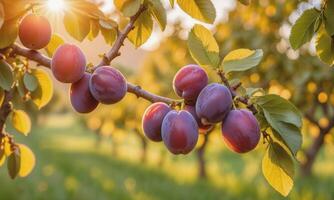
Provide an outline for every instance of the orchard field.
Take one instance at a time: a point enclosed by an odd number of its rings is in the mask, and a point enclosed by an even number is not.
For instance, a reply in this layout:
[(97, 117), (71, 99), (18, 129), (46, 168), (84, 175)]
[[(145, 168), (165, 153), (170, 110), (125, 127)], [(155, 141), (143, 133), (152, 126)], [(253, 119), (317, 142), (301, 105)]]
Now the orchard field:
[(106, 0), (0, 0), (0, 200), (62, 199), (121, 199), (159, 200), (190, 199), (259, 200), (263, 199), (320, 200), (334, 200), (334, 0)]
[[(140, 162), (140, 153), (141, 149), (139, 141), (131, 135), (123, 137), (124, 142), (119, 147), (120, 154), (116, 156), (112, 154), (111, 143), (107, 138), (100, 146), (96, 148), (96, 138), (94, 134), (81, 126), (78, 122), (74, 121), (62, 127), (48, 126), (37, 126), (29, 142), (36, 156), (40, 158), (33, 173), (26, 179), (22, 179), (12, 182), (4, 170), (0, 172), (1, 182), (0, 196), (6, 199), (83, 199), (167, 199), (269, 199), (285, 199), (270, 188), (258, 170), (260, 163), (255, 161), (260, 159), (261, 155), (260, 151), (255, 152), (250, 156), (239, 157), (225, 148), (217, 145), (210, 146), (207, 153), (209, 173), (209, 180), (197, 180), (196, 175), (196, 165), (194, 153), (179, 159), (167, 154), (164, 165), (159, 164), (160, 156), (156, 153), (164, 150), (159, 145), (149, 144), (148, 162), (144, 164)], [(333, 176), (334, 161), (332, 159), (334, 150), (334, 146), (327, 146), (320, 155), (316, 165), (314, 177), (296, 180), (296, 186), (289, 199), (298, 200), (311, 200), (316, 199), (323, 200), (332, 199), (334, 183)], [(54, 116), (47, 124), (53, 124), (54, 120), (62, 120), (64, 116)], [(238, 177), (242, 175), (242, 180)]]

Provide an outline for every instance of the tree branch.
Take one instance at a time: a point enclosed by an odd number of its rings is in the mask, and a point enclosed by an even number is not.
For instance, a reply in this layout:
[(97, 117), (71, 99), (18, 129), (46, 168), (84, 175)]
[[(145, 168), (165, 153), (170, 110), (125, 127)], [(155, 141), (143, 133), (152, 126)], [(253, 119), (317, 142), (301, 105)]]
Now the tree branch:
[(12, 100), (13, 96), (13, 90), (9, 91), (5, 91), (4, 94), (4, 99), (0, 108), (0, 134), (3, 135), (4, 133), (4, 126), (7, 118), (11, 112), (12, 110), (12, 106), (10, 102)]
[(117, 38), (112, 48), (109, 52), (105, 54), (102, 60), (95, 68), (95, 69), (101, 66), (109, 65), (110, 64), (112, 60), (121, 55), (119, 51), (120, 49), (124, 44), (124, 42), (131, 30), (132, 31), (133, 30), (135, 26), (134, 26), (136, 21), (139, 17), (146, 9), (147, 8), (143, 5), (142, 5), (136, 14), (130, 18), (130, 21), (125, 28), (123, 32), (119, 32), (121, 31), (117, 30)]

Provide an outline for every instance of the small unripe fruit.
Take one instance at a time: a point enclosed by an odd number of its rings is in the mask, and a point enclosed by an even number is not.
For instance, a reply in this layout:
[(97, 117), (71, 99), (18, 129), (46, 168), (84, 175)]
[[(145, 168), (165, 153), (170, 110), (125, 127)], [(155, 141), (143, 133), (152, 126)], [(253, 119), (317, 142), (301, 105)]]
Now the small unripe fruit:
[(223, 122), (222, 127), (222, 132), (225, 143), (234, 151), (238, 153), (245, 153), (250, 151), (254, 149), (257, 145), (260, 139), (260, 129), (259, 124), (253, 113), (245, 109), (240, 110), (234, 110), (230, 111), (226, 118)]
[(85, 56), (81, 50), (77, 46), (68, 44), (64, 44), (57, 48), (57, 49), (55, 53), (52, 58), (51, 65), (51, 69), (55, 78), (59, 81), (65, 83), (72, 83), (76, 82), (82, 78), (85, 72), (86, 66), (86, 60)]
[(188, 111), (177, 111), (173, 110), (168, 113), (165, 117), (162, 124), (162, 136), (164, 143), (169, 151), (174, 154), (186, 154), (192, 151), (195, 147), (198, 140), (198, 126), (195, 120), (192, 116)]
[(199, 128), (199, 132), (204, 133), (211, 129), (212, 127), (213, 129), (213, 125), (203, 125), (199, 117), (197, 116), (196, 111), (194, 106), (189, 105), (185, 105), (184, 108), (184, 110), (188, 111), (194, 118), (195, 119), (197, 123)]
[(19, 26), (19, 36), (20, 40), (24, 46), (30, 49), (36, 50), (41, 49), (47, 46), (50, 41), (51, 37), (51, 32), (52, 32), (50, 24), (46, 18), (42, 16), (39, 16), (34, 14), (30, 14), (26, 16), (25, 16), (21, 22)]
[(104, 104), (113, 104), (118, 102), (123, 99), (126, 94), (127, 90), (127, 85), (125, 77), (123, 76), (121, 72), (116, 69), (112, 67), (107, 66), (103, 66), (96, 69), (91, 78), (90, 83), (90, 90), (95, 99)]
[(98, 106), (98, 102), (91, 94), (89, 88), (89, 81), (91, 76), (89, 73), (85, 73), (83, 77), (78, 81), (72, 84), (70, 90), (70, 97), (71, 103), (73, 107), (77, 112), (82, 113), (87, 113), (91, 112)]
[(232, 96), (229, 90), (226, 86), (217, 83), (213, 83), (205, 87), (201, 92), (197, 100), (196, 105), (196, 112), (198, 116), (203, 124), (211, 124), (221, 122), (232, 108)]
[(157, 142), (162, 141), (161, 131), (162, 123), (164, 118), (171, 109), (168, 105), (164, 103), (159, 102), (151, 105), (147, 108), (143, 116), (142, 120), (142, 124), (143, 130), (146, 136), (147, 137), (151, 140)]
[(177, 73), (174, 78), (173, 83), (173, 88), (177, 95), (185, 99), (185, 101), (189, 104), (193, 104), (195, 103), (198, 96), (201, 91), (208, 83), (208, 78), (207, 74), (202, 68), (197, 65), (188, 65), (186, 66), (181, 68)]

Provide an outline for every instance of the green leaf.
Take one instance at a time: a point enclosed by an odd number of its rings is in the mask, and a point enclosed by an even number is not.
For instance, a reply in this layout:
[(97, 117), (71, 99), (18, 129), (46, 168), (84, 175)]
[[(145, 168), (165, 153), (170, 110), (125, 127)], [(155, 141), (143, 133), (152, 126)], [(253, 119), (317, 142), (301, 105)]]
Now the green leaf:
[(89, 33), (90, 31), (90, 24), (89, 22), (90, 18), (86, 16), (77, 13), (67, 12), (66, 11), (64, 18), (64, 25), (67, 31), (72, 37), (81, 42), (84, 40)]
[(169, 0), (171, 7), (174, 8), (174, 5), (175, 1), (173, 0)]
[(159, 25), (161, 30), (164, 31), (166, 27), (167, 21), (167, 17), (165, 7), (164, 9), (163, 5), (160, 0), (150, 0), (151, 3), (149, 8), (152, 15), (155, 18)]
[(31, 129), (31, 123), (30, 118), (27, 114), (27, 113), (22, 110), (13, 110), (11, 117), (11, 121), (14, 128), (19, 132), (26, 136), (28, 135)]
[(64, 44), (64, 39), (63, 41), (62, 37), (57, 34), (53, 34), (50, 41), (46, 47), (45, 48), (46, 51), (49, 57), (52, 57), (56, 50), (60, 45)]
[(13, 72), (9, 64), (4, 60), (0, 60), (0, 87), (4, 89), (5, 90), (9, 91), (11, 88), (13, 84), (14, 79), (13, 74)]
[(328, 0), (327, 2), (327, 6), (324, 13), (324, 22), (326, 30), (329, 36), (333, 36), (334, 34), (334, 1), (332, 0)]
[(245, 5), (249, 5), (250, 4), (250, 0), (238, 0), (239, 2)]
[(255, 99), (257, 104), (262, 110), (267, 121), (273, 129), (276, 137), (280, 140), (285, 144), (286, 144), (289, 149), (293, 155), (296, 155), (298, 151), (301, 147), (302, 141), (301, 129), (302, 125), (302, 116), (299, 110), (291, 103), (287, 100), (277, 95), (264, 95), (266, 96), (256, 97)]
[(266, 179), (271, 186), (282, 195), (286, 197), (290, 192), (292, 188), (294, 183), (293, 179), (294, 175), (294, 166), (293, 161), (289, 154), (277, 143), (270, 144), (262, 161), (262, 171)]
[(216, 40), (215, 39), (210, 31), (203, 26), (201, 25), (195, 25), (189, 34), (188, 41), (188, 47), (193, 58), (199, 65), (213, 67), (213, 68), (217, 68), (219, 64), (220, 60), (219, 53), (219, 47)]
[(33, 69), (31, 74), (36, 78), (38, 82), (38, 86), (36, 90), (31, 93), (31, 98), (34, 104), (40, 109), (46, 105), (51, 99), (53, 95), (53, 84), (51, 79), (48, 74), (44, 71), (40, 69)]
[(114, 4), (116, 8), (124, 14), (124, 16), (129, 17), (133, 16), (134, 15), (138, 12), (139, 9), (141, 4), (141, 0), (114, 0)]
[(23, 98), (26, 96), (27, 92), (28, 92), (26, 88), (23, 80), (24, 74), (25, 73), (20, 71), (15, 73), (16, 79), (17, 81), (15, 85), (18, 93), (19, 93), (20, 97)]
[(226, 55), (222, 62), (223, 70), (226, 74), (227, 73), (234, 71), (244, 71), (252, 68), (258, 65), (262, 59), (263, 55), (263, 51), (261, 49), (255, 50), (243, 49), (239, 49), (233, 51)]
[(291, 30), (290, 39), (289, 37), (290, 43), (293, 49), (297, 49), (307, 42), (309, 42), (312, 38), (314, 34), (317, 19), (320, 17), (320, 13), (315, 9), (313, 8), (303, 12), (303, 13), (293, 26)]
[(1, 28), (5, 20), (5, 13), (4, 8), (2, 3), (0, 1), (0, 28)]
[(135, 23), (135, 27), (128, 35), (128, 39), (129, 39), (131, 43), (135, 45), (135, 47), (138, 47), (145, 43), (148, 40), (152, 33), (153, 26), (153, 22), (149, 12), (145, 11), (139, 16), (139, 17)]
[(318, 34), (316, 40), (316, 52), (319, 58), (325, 63), (331, 66), (334, 65), (334, 40), (328, 35), (326, 31), (325, 32), (324, 30), (319, 33)]
[(20, 153), (18, 149), (16, 150), (10, 154), (8, 158), (7, 163), (8, 172), (11, 178), (14, 179), (15, 179), (19, 172), (20, 168)]
[(0, 30), (0, 49), (5, 48), (9, 46), (14, 43), (16, 39), (18, 34), (18, 30), (17, 21), (15, 20), (9, 20), (4, 22)]
[(181, 9), (189, 15), (194, 18), (203, 22), (213, 24), (215, 20), (216, 16), (216, 11), (214, 6), (211, 1), (212, 0), (177, 0), (177, 2)]
[(25, 73), (23, 78), (23, 82), (26, 89), (32, 92), (36, 90), (38, 86), (38, 82), (35, 76), (32, 75), (28, 73)]

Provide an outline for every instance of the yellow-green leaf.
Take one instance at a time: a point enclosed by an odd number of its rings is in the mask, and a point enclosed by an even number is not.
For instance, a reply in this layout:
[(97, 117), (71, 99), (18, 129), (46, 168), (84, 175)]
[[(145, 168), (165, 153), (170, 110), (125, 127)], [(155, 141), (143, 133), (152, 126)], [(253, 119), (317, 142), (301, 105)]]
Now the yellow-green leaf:
[(214, 37), (213, 37), (211, 32), (203, 26), (201, 25), (195, 25), (189, 34), (188, 41), (188, 47), (193, 58), (199, 65), (211, 67), (215, 68), (218, 67), (220, 61), (219, 52), (219, 47)]
[(0, 1), (0, 28), (1, 28), (4, 22), (5, 17), (5, 13), (4, 8), (2, 3)]
[(20, 168), (20, 153), (18, 149), (14, 150), (9, 156), (7, 160), (7, 164), (8, 172), (11, 178), (14, 179), (15, 179), (19, 172)]
[(1, 87), (0, 89), (0, 105), (2, 105), (4, 98), (4, 91)]
[(171, 7), (174, 8), (174, 5), (175, 1), (173, 0), (169, 0)]
[(38, 81), (38, 85), (37, 89), (33, 92), (31, 94), (31, 98), (34, 104), (40, 109), (46, 105), (51, 99), (53, 95), (53, 84), (51, 79), (48, 74), (44, 71), (40, 69), (33, 69), (31, 74), (36, 77), (37, 81)]
[(333, 36), (334, 34), (334, 1), (332, 0), (328, 0), (327, 2), (327, 6), (324, 13), (324, 22), (326, 30), (329, 36)]
[(52, 57), (56, 50), (60, 45), (64, 44), (64, 39), (63, 41), (62, 37), (57, 34), (53, 34), (50, 41), (46, 47), (45, 48), (46, 51), (49, 57)]
[(101, 30), (101, 32), (105, 40), (106, 44), (112, 45), (116, 39), (117, 33), (115, 29), (106, 29), (102, 27), (100, 28)]
[(226, 55), (223, 60), (222, 64), (224, 72), (227, 73), (234, 71), (244, 71), (252, 68), (258, 65), (262, 59), (263, 55), (263, 51), (261, 49), (255, 50), (243, 49), (239, 49), (231, 52)]
[(135, 15), (139, 9), (141, 4), (141, 0), (114, 0), (114, 4), (116, 8), (124, 14), (124, 16), (129, 17)]
[(309, 42), (312, 38), (315, 32), (313, 32), (317, 29), (315, 28), (317, 19), (319, 18), (320, 14), (316, 9), (312, 8), (303, 12), (303, 13), (292, 27), (291, 32), (289, 39), (291, 45), (293, 49), (297, 49), (307, 42)]
[(16, 39), (18, 34), (18, 30), (17, 21), (15, 20), (9, 20), (4, 22), (0, 30), (0, 49), (5, 48), (9, 46), (14, 43)]
[(89, 22), (90, 18), (84, 15), (78, 14), (79, 13), (66, 12), (64, 18), (64, 24), (67, 31), (72, 37), (81, 42), (84, 40), (89, 33), (90, 31), (90, 24)]
[[(1, 146), (0, 151), (0, 167), (4, 164), (6, 157), (5, 153), (3, 148)], [(0, 141), (0, 145), (1, 143), (3, 141)]]
[(9, 64), (4, 60), (0, 60), (0, 87), (5, 90), (9, 91), (11, 88), (13, 84), (14, 79), (13, 74), (13, 72)]
[(27, 114), (27, 113), (22, 110), (13, 110), (12, 115), (11, 121), (14, 128), (19, 132), (27, 136), (31, 129), (31, 123), (30, 118)]
[(325, 63), (326, 63), (331, 66), (334, 65), (334, 40), (330, 37), (326, 31), (323, 30), (319, 33), (318, 34), (316, 40), (316, 51), (319, 58)]
[(166, 27), (167, 21), (167, 17), (165, 7), (164, 9), (163, 5), (160, 0), (151, 0), (150, 3), (151, 1), (150, 8), (149, 6), (152, 16), (155, 18), (159, 25), (161, 30), (164, 31)]
[(292, 188), (294, 183), (293, 179), (294, 175), (294, 167), (292, 159), (290, 155), (277, 143), (272, 143), (274, 144), (270, 144), (262, 161), (262, 171), (266, 179), (271, 186), (283, 196), (287, 196), (290, 192)]
[(139, 17), (135, 23), (135, 27), (128, 35), (128, 39), (129, 39), (131, 43), (135, 45), (135, 47), (138, 47), (145, 43), (148, 40), (152, 33), (153, 26), (153, 22), (150, 15), (148, 11), (144, 11)]
[(35, 166), (36, 160), (34, 154), (31, 150), (30, 148), (25, 145), (21, 144), (19, 144), (20, 156), (20, 168), (18, 174), (21, 177), (25, 177), (29, 175), (34, 168)]
[(88, 35), (88, 40), (92, 41), (93, 40), (98, 36), (100, 30), (99, 21), (95, 20), (90, 20), (90, 31)]
[(181, 9), (187, 13), (187, 14), (196, 19), (207, 23), (213, 24), (215, 20), (216, 16), (216, 11), (214, 6), (211, 1), (212, 0), (177, 0), (177, 2)]

